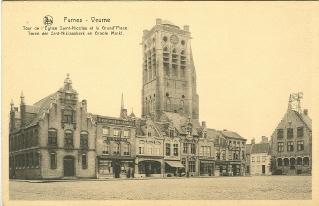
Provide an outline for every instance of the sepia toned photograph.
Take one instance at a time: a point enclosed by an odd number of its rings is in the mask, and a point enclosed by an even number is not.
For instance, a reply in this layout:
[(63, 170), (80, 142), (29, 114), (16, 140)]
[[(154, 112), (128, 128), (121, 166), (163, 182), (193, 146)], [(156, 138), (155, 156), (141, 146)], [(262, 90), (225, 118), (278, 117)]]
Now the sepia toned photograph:
[(221, 200), (244, 200), (243, 204), (248, 205), (250, 200), (298, 200), (298, 204), (315, 205), (317, 197), (315, 178), (317, 150), (313, 144), (311, 119), (315, 118), (313, 81), (318, 37), (315, 7), (313, 3), (261, 2), (114, 2), (9, 2), (3, 2), (2, 43), (2, 146), (2, 163), (3, 198), (8, 205), (59, 205), (66, 201), (97, 201), (102, 204), (114, 204), (113, 200), (130, 200), (120, 204), (140, 204), (134, 200), (166, 200), (163, 204), (170, 204), (176, 200), (212, 201)]

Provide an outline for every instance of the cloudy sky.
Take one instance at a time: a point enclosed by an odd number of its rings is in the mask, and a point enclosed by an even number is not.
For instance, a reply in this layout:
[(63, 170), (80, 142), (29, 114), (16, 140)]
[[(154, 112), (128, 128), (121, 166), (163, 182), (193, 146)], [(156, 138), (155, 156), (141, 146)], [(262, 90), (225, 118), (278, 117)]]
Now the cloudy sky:
[[(80, 99), (87, 99), (89, 112), (110, 116), (119, 116), (121, 93), (124, 92), (125, 104), (130, 113), (132, 107), (138, 117), (141, 113), (142, 59), (142, 48), (140, 44), (143, 30), (152, 28), (156, 18), (166, 19), (181, 27), (186, 24), (190, 26), (190, 30), (193, 38), (191, 42), (197, 75), (200, 113), (200, 121), (206, 121), (209, 128), (234, 130), (247, 139), (255, 137), (258, 141), (261, 136), (270, 136), (287, 109), (289, 93), (303, 91), (302, 108), (308, 108), (311, 117), (312, 86), (311, 80), (314, 58), (314, 32), (315, 24), (311, 18), (312, 8), (303, 4), (284, 2), (256, 2), (246, 5), (242, 2), (214, 2), (146, 3), (134, 2), (118, 3), (92, 2), (85, 5), (68, 3), (62, 7), (57, 3), (51, 2), (44, 5), (34, 4), (28, 6), (22, 2), (15, 2), (15, 9), (8, 4), (4, 20), (4, 65), (3, 70), (4, 114), (6, 118), (11, 97), (18, 104), (21, 90), (23, 90), (27, 104), (31, 104), (54, 92), (62, 86), (67, 73), (70, 73), (74, 88), (78, 91)], [(121, 37), (108, 36), (92, 37), (51, 36), (43, 37), (27, 35), (22, 29), (23, 25), (42, 25), (42, 19), (47, 13), (54, 17), (54, 25), (72, 26), (73, 24), (63, 22), (63, 17), (90, 19), (90, 17), (111, 18), (111, 25), (128, 26), (128, 31)]]

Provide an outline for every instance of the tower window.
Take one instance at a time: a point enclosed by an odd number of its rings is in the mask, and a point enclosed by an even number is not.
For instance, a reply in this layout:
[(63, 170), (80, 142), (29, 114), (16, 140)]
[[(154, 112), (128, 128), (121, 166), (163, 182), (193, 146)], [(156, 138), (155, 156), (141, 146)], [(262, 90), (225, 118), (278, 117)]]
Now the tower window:
[(168, 39), (165, 35), (163, 38), (164, 43), (165, 41), (166, 43)]
[(185, 41), (183, 39), (181, 42), (182, 45), (185, 45)]
[(166, 93), (166, 96), (169, 97), (169, 93)]

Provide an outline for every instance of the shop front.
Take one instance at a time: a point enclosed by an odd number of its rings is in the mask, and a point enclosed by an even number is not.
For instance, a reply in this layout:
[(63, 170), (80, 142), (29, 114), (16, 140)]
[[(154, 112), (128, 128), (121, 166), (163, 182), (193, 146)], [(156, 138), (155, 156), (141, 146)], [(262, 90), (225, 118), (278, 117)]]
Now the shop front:
[(213, 160), (200, 160), (200, 176), (214, 176), (215, 174), (215, 164)]
[(98, 171), (97, 177), (100, 178), (134, 178), (135, 171), (134, 164), (134, 158), (112, 158), (98, 157), (98, 164), (97, 173)]
[(166, 177), (179, 176), (177, 177), (185, 176), (185, 168), (183, 164), (179, 161), (167, 160), (165, 162), (165, 177)]
[(240, 176), (241, 174), (241, 162), (229, 161), (216, 161), (216, 165), (215, 172), (217, 176)]

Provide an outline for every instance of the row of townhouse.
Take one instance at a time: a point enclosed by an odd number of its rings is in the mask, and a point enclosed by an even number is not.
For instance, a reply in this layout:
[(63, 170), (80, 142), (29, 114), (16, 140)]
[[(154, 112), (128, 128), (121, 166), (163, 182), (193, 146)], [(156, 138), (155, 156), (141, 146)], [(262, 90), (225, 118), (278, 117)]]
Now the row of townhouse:
[(187, 176), (245, 175), (245, 144), (246, 140), (236, 133), (227, 130), (219, 131), (207, 128), (205, 122), (200, 122), (177, 113), (164, 112), (160, 120), (156, 121), (151, 118), (136, 118), (132, 111), (129, 116), (122, 103), (120, 117), (110, 117), (88, 113), (86, 100), (78, 101), (78, 94), (72, 87), (72, 81), (67, 77), (62, 88), (32, 105), (27, 105), (23, 95), (21, 95), (20, 110), (11, 103), (10, 121), (9, 150), (9, 160), (10, 178), (25, 179), (55, 179), (68, 177), (87, 178), (114, 178)]

